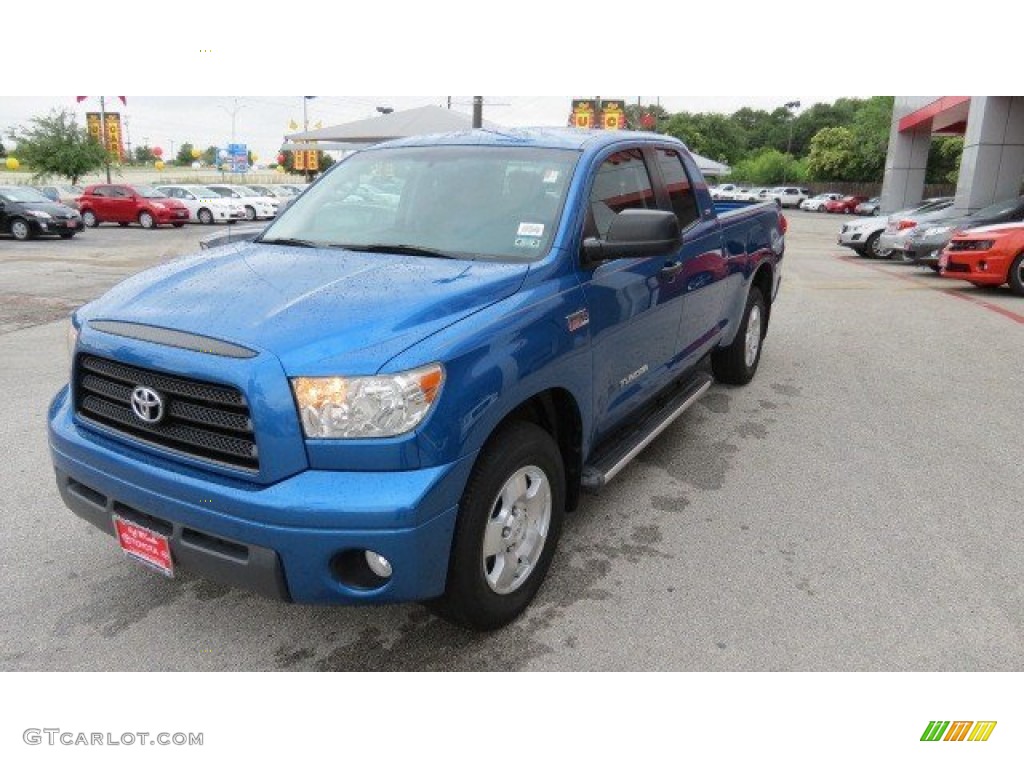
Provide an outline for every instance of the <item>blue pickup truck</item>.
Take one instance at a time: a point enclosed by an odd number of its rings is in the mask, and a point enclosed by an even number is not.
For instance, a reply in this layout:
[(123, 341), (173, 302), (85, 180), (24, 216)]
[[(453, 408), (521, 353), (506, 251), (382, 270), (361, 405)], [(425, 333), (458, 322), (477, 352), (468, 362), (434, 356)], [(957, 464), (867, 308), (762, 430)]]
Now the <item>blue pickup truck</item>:
[(352, 155), (325, 174), (254, 240), (207, 250), (137, 274), (73, 314), (69, 330), (71, 379), (49, 406), (49, 439), (59, 492), (70, 510), (116, 538), (123, 552), (165, 575), (186, 571), (284, 600), (323, 603), (422, 601), (453, 622), (479, 629), (494, 629), (514, 619), (532, 600), (552, 561), (565, 513), (578, 505), (582, 491), (600, 489), (713, 383), (746, 384), (756, 373), (780, 277), (786, 222), (774, 202), (717, 213), (705, 182), (683, 143), (657, 134), (538, 129), (466, 132), (390, 142)]

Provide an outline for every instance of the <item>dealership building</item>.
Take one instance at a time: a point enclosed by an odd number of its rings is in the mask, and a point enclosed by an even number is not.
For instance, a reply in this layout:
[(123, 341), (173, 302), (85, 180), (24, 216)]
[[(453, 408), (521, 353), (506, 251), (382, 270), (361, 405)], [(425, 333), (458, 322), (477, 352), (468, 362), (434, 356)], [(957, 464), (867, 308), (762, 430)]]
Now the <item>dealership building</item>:
[(1019, 195), (1024, 177), (1024, 97), (989, 96), (979, 97), (948, 96), (944, 97), (909, 97), (896, 97), (882, 191), (882, 210), (890, 213), (911, 206), (923, 198), (928, 155), (933, 135), (959, 135), (964, 137), (964, 147), (956, 192), (955, 210), (967, 213), (975, 211), (991, 203)]

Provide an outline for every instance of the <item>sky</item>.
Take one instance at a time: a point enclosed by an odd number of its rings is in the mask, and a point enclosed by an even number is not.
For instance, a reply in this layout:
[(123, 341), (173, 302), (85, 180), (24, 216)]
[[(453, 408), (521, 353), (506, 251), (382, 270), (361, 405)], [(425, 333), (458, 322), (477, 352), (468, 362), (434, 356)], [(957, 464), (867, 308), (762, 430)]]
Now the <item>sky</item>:
[[(165, 157), (172, 158), (184, 141), (204, 149), (211, 145), (222, 147), (231, 141), (233, 117), (236, 142), (245, 143), (257, 154), (259, 163), (272, 162), (293, 119), (301, 131), (303, 116), (302, 96), (150, 96), (128, 95), (126, 107), (114, 96), (106, 96), (107, 111), (120, 111), (126, 124), (124, 131), (132, 146), (162, 147)], [(375, 116), (377, 106), (400, 110), (431, 104), (446, 106), (448, 96), (365, 95), (361, 96), (319, 96), (307, 102), (309, 127), (334, 125)], [(485, 96), (484, 116), (488, 120), (506, 126), (565, 125), (573, 96)], [(844, 94), (821, 96), (780, 95), (776, 96), (644, 96), (613, 94), (604, 98), (622, 98), (630, 102), (659, 103), (670, 111), (717, 111), (730, 113), (744, 106), (771, 110), (789, 101), (800, 100), (803, 109), (817, 102), (830, 102)], [(74, 96), (0, 96), (0, 130), (5, 147), (14, 148), (9, 134), (16, 126), (25, 124), (34, 116), (62, 108), (74, 110), (83, 125), (85, 112), (99, 110), (99, 98), (93, 95), (79, 105)], [(453, 108), (471, 113), (472, 96), (452, 96)]]

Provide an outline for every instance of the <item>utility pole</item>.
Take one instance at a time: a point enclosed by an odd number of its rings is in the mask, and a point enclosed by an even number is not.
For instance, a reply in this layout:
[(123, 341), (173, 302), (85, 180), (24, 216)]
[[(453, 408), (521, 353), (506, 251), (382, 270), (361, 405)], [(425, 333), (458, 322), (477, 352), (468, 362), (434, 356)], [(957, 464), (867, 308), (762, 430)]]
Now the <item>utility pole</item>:
[[(792, 154), (793, 128), (795, 120), (795, 115), (790, 111), (789, 129), (787, 147), (787, 154)], [(799, 100), (784, 103), (784, 106), (788, 111), (792, 109), (800, 109), (801, 103)]]
[(483, 98), (482, 96), (473, 96), (473, 121), (472, 125), (474, 129), (482, 128)]
[(220, 107), (231, 116), (231, 143), (235, 143), (236, 135), (236, 118), (239, 111), (244, 108), (244, 105), (239, 105), (237, 97), (233, 97), (233, 107), (229, 109), (221, 104)]
[(100, 95), (100, 129), (101, 139), (100, 143), (104, 150), (104, 160), (107, 184), (111, 184), (110, 161), (110, 151), (108, 146), (107, 137), (106, 117), (105, 108), (105, 97)]
[[(308, 118), (307, 107), (308, 101), (316, 98), (316, 96), (303, 96), (303, 131), (308, 133)], [(311, 179), (311, 174), (307, 167), (305, 171), (305, 178), (308, 183)]]
[(452, 103), (452, 97), (448, 95), (447, 100), (447, 109), (451, 111)]

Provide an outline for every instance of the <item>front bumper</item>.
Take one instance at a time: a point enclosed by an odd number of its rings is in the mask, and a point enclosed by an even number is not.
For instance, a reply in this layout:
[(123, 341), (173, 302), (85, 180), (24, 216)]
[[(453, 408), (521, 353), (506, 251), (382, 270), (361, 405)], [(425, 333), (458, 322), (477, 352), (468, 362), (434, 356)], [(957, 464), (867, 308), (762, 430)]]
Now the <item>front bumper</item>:
[[(413, 601), (435, 597), (443, 592), (459, 499), (475, 458), (469, 455), (449, 465), (402, 472), (341, 472), (305, 470), (266, 487), (176, 468), (173, 463), (148, 460), (74, 421), (67, 387), (56, 396), (49, 409), (49, 441), (60, 494), (75, 513), (112, 535), (112, 512), (168, 535), (175, 565), (204, 577), (275, 597), (305, 603), (367, 603)], [(369, 590), (342, 584), (331, 567), (336, 554), (351, 550), (372, 550), (385, 556), (393, 565), (393, 576), (382, 586)]]
[(932, 237), (921, 239), (912, 239), (907, 241), (903, 250), (905, 260), (918, 264), (932, 267), (937, 266), (942, 252), (951, 238), (947, 237)]
[(82, 220), (78, 217), (70, 219), (64, 219), (52, 218), (48, 219), (30, 218), (26, 219), (33, 233), (39, 235), (50, 235), (71, 232), (80, 232), (83, 228)]
[(158, 224), (184, 223), (189, 221), (189, 211), (185, 208), (166, 208), (162, 210), (154, 210), (154, 217)]
[(966, 280), (974, 284), (998, 286), (1007, 282), (1011, 258), (990, 251), (958, 251), (951, 253), (947, 251), (939, 258), (940, 275), (947, 278)]

